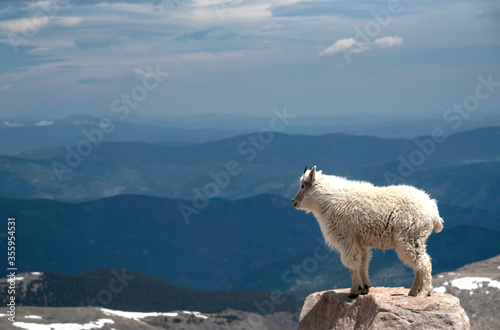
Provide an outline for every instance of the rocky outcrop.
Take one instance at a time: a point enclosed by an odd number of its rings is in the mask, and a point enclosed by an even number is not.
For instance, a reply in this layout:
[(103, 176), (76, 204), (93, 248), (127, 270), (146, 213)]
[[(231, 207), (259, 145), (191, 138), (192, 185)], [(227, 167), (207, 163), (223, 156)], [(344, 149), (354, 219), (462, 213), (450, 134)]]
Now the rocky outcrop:
[(333, 329), (461, 329), (470, 329), (469, 320), (460, 304), (459, 299), (451, 295), (442, 293), (433, 293), (431, 297), (422, 298), (408, 297), (408, 290), (402, 287), (396, 288), (372, 287), (368, 295), (363, 295), (353, 299), (348, 297), (349, 289), (342, 289), (313, 293), (307, 297), (300, 315), (298, 329), (303, 330), (308, 329), (312, 330)]

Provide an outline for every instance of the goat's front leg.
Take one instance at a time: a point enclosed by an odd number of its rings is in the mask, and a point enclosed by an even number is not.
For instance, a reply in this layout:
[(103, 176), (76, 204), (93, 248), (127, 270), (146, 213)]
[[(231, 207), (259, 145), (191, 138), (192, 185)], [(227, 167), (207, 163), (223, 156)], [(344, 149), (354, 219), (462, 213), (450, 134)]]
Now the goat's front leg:
[(354, 298), (361, 294), (363, 289), (363, 284), (361, 280), (362, 259), (362, 255), (353, 241), (345, 241), (343, 245), (339, 247), (339, 250), (342, 264), (348, 268), (351, 275), (352, 281), (352, 285), (349, 296), (350, 298)]
[(349, 268), (349, 271), (351, 275), (352, 279), (352, 286), (348, 297), (351, 298), (355, 298), (359, 296), (357, 295), (363, 294), (362, 292), (363, 288), (360, 276), (359, 277), (360, 273), (359, 269), (355, 269)]
[(370, 261), (372, 256), (371, 251), (369, 248), (365, 248), (362, 252), (362, 259), (361, 261), (362, 263), (360, 271), (360, 275), (361, 283), (362, 287), (361, 294), (367, 294), (369, 293), (369, 289), (371, 286), (368, 274), (368, 270), (369, 264)]

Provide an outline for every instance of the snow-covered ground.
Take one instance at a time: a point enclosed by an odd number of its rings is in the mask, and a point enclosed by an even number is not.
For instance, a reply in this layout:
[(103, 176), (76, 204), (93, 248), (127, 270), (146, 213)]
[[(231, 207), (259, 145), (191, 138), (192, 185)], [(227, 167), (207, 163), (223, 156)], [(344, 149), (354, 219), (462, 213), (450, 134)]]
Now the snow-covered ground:
[(193, 312), (187, 311), (183, 311), (184, 314), (194, 315), (196, 317), (205, 319), (209, 318), (206, 316), (200, 314), (202, 313), (194, 311)]
[(443, 282), (443, 285), (435, 288), (434, 289), (435, 292), (446, 293), (446, 286), (450, 285), (461, 290), (474, 290), (485, 287), (490, 287), (500, 289), (500, 281), (494, 280), (490, 278), (484, 277), (463, 277), (459, 278), (456, 278), (450, 281)]
[(113, 315), (122, 317), (135, 320), (139, 320), (143, 318), (150, 317), (165, 316), (174, 317), (178, 316), (178, 313), (167, 313), (151, 312), (147, 313), (137, 312), (130, 312), (101, 308), (101, 311), (106, 315)]
[(71, 323), (63, 323), (43, 324), (20, 322), (14, 322), (13, 326), (28, 330), (87, 330), (98, 329), (102, 328), (106, 324), (114, 324), (114, 321), (110, 319), (99, 319), (99, 320), (83, 324)]

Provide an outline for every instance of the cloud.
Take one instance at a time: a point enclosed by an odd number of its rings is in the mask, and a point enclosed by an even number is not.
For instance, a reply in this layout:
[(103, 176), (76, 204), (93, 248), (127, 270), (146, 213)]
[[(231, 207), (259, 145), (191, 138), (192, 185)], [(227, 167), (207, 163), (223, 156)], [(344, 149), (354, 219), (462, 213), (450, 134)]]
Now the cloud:
[(375, 40), (374, 43), (382, 48), (389, 48), (395, 46), (404, 44), (403, 43), (403, 38), (399, 37), (391, 37), (390, 36), (381, 38)]
[(49, 126), (54, 124), (53, 121), (50, 121), (45, 120), (38, 122), (33, 125), (37, 126)]
[(338, 40), (329, 47), (325, 49), (319, 54), (320, 56), (332, 54), (333, 55), (352, 46), (356, 43), (354, 39), (352, 38), (345, 38), (347, 39), (342, 39)]
[(20, 127), (25, 125), (22, 123), (18, 123), (5, 121), (5, 123), (4, 121), (5, 126), (10, 127)]
[(14, 12), (14, 10), (13, 10), (11, 5), (8, 6), (4, 8), (0, 9), (0, 16)]
[(95, 78), (85, 78), (78, 80), (78, 83), (81, 84), (88, 84), (101, 83), (110, 82), (111, 80), (110, 78), (106, 77), (97, 77)]
[(31, 17), (25, 17), (23, 18), (0, 21), (0, 29), (2, 28), (7, 30), (12, 33), (26, 33), (30, 34), (43, 28), (49, 24), (66, 27), (76, 25), (81, 22), (82, 18), (78, 17), (60, 17), (38, 16), (34, 15)]
[(267, 4), (251, 5), (241, 5), (222, 2), (218, 4), (197, 8), (188, 17), (198, 22), (211, 22), (209, 21), (221, 22), (227, 20), (235, 22), (248, 21), (257, 21), (271, 17), (272, 15), (270, 10), (271, 6)]
[(117, 41), (117, 37), (102, 35), (92, 35), (85, 35), (75, 38), (74, 42), (76, 47), (83, 50), (99, 48), (106, 48), (110, 46)]
[(4, 91), (11, 90), (12, 88), (11, 84), (7, 84), (9, 83), (2, 85), (0, 85), (0, 90)]
[(341, 39), (336, 41), (330, 46), (320, 52), (318, 56), (329, 55), (333, 55), (343, 51), (343, 52), (347, 51), (350, 53), (360, 53), (371, 50), (379, 48), (389, 48), (395, 46), (402, 45), (404, 40), (400, 37), (396, 36), (389, 36), (376, 39), (372, 42), (361, 42), (357, 41), (352, 38)]
[(26, 31), (30, 31), (37, 30), (47, 25), (49, 21), (49, 16), (41, 16), (43, 17), (38, 17), (34, 19), (23, 18), (19, 19), (15, 19), (7, 20), (0, 22), (0, 28), (6, 29), (10, 32), (15, 33), (21, 33)]

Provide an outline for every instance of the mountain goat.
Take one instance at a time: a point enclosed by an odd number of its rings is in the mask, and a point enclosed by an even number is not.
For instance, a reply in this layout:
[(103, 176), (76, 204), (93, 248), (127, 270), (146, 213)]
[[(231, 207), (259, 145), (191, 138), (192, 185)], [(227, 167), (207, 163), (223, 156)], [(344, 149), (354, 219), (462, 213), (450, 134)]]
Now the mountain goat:
[(413, 187), (405, 185), (377, 187), (368, 182), (352, 181), (339, 177), (323, 174), (314, 167), (309, 170), (305, 169), (300, 181), (299, 191), (292, 201), (294, 207), (314, 214), (327, 244), (331, 247), (339, 251), (342, 263), (348, 268), (352, 278), (352, 286), (349, 297), (356, 297), (360, 294), (368, 294), (370, 286), (368, 268), (372, 248), (381, 249), (395, 249), (399, 258), (415, 271), (414, 283), (408, 295), (424, 297), (430, 295), (432, 290), (430, 257), (426, 252), (426, 241), (432, 231), (440, 232), (443, 227), (436, 202), (424, 192)]

